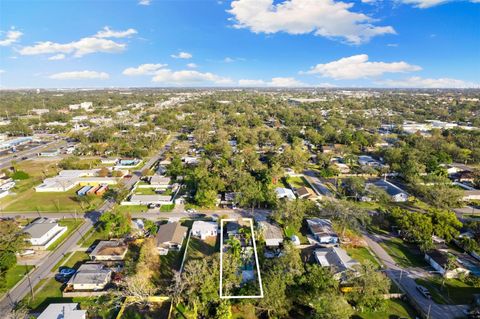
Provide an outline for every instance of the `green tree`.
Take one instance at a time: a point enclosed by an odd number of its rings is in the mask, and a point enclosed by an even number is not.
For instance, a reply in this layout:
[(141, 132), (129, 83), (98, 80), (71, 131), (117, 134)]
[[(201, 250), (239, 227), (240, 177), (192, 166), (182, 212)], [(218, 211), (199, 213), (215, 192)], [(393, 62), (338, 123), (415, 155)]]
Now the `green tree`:
[(429, 213), (432, 219), (433, 231), (435, 235), (444, 239), (448, 242), (457, 237), (460, 233), (459, 231), (463, 224), (459, 221), (454, 212), (450, 211), (446, 211), (435, 209), (431, 209)]

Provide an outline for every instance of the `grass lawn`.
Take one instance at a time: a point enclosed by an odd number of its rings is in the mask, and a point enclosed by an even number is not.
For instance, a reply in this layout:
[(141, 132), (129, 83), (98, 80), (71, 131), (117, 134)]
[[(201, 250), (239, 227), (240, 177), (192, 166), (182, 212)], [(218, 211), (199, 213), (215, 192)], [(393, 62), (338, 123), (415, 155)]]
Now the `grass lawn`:
[(59, 225), (61, 226), (65, 226), (67, 227), (67, 231), (58, 239), (50, 246), (49, 245), (48, 250), (52, 251), (54, 250), (67, 238), (83, 223), (83, 220), (79, 219), (75, 220), (76, 219), (63, 219), (59, 221)]
[(301, 243), (304, 244), (308, 243), (308, 241), (307, 237), (300, 232), (296, 231), (290, 226), (286, 226), (284, 229), (285, 236), (289, 238), (290, 238), (294, 235), (297, 235)]
[(89, 255), (85, 252), (81, 251), (75, 251), (71, 256), (63, 265), (63, 266), (71, 268), (78, 268), (79, 265), (85, 261), (90, 260), (90, 259)]
[(133, 214), (138, 213), (142, 213), (148, 211), (148, 207), (145, 205), (120, 205), (115, 208), (115, 211), (120, 212), (127, 212)]
[(371, 251), (366, 247), (343, 247), (352, 258), (356, 260), (362, 264), (368, 263), (369, 262), (373, 264), (376, 268), (380, 268), (380, 265), (376, 258), (372, 255)]
[(101, 230), (100, 227), (96, 227), (98, 228), (93, 228), (84, 236), (84, 240), (80, 242), (82, 248), (83, 247), (90, 247), (91, 245), (97, 241), (102, 240), (106, 240), (108, 239), (108, 235)]
[(175, 204), (171, 204), (169, 205), (161, 205), (160, 210), (159, 208), (160, 212), (169, 212), (173, 211), (174, 207), (175, 209)]
[[(54, 278), (42, 279), (34, 289), (35, 292), (33, 300), (30, 292), (24, 299), (27, 306), (32, 309), (42, 309), (46, 307), (49, 303), (56, 302), (65, 302), (65, 300), (62, 296), (62, 283), (58, 282)], [(42, 287), (42, 289), (38, 288)]]
[(415, 247), (411, 245), (406, 244), (402, 239), (398, 238), (392, 238), (382, 241), (380, 244), (396, 262), (400, 265), (404, 267), (428, 267), (428, 265), (424, 259), (424, 255)]
[(207, 237), (205, 241), (198, 238), (191, 237), (190, 240), (187, 253), (187, 260), (194, 259), (201, 259), (207, 256), (209, 256), (219, 251), (219, 247), (217, 247), (217, 237)]
[(427, 288), (430, 292), (434, 301), (440, 304), (470, 304), (472, 300), (474, 294), (480, 294), (480, 288), (476, 288), (468, 285), (464, 283), (457, 279), (449, 279), (445, 280), (444, 286), (442, 289), (442, 279), (438, 276), (427, 279), (417, 279), (416, 282), (421, 285)]
[(33, 267), (34, 266), (28, 266), (16, 264), (16, 265), (11, 268), (6, 272), (6, 276), (5, 277), (6, 283), (5, 287), (1, 288), (0, 289), (0, 296), (2, 295), (18, 283)]
[(417, 315), (413, 308), (408, 304), (398, 299), (392, 299), (388, 300), (384, 310), (376, 312), (367, 312), (355, 313), (352, 317), (352, 319), (383, 319), (394, 318), (394, 316), (405, 318), (416, 318)]
[(61, 213), (66, 211), (71, 212), (77, 211), (80, 212), (90, 209), (92, 209), (97, 206), (102, 202), (102, 198), (95, 196), (89, 196), (90, 202), (80, 203), (76, 199), (76, 192), (78, 188), (75, 188), (66, 192), (42, 192), (38, 193), (34, 189), (30, 189), (14, 197), (12, 201), (6, 204), (5, 211), (29, 211), (52, 212), (56, 212)]
[(135, 190), (135, 194), (146, 195), (157, 195), (156, 191), (155, 193), (155, 188), (138, 188)]
[(305, 177), (297, 176), (291, 176), (286, 178), (286, 182), (292, 187), (295, 188), (306, 187), (310, 187), (308, 183), (304, 178)]

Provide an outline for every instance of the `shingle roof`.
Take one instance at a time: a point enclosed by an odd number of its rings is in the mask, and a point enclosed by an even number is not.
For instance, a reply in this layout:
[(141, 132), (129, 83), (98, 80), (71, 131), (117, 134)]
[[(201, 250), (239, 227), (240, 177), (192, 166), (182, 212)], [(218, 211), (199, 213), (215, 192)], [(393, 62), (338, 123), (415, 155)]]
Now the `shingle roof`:
[(171, 242), (179, 244), (182, 243), (185, 236), (188, 230), (188, 228), (184, 226), (177, 222), (172, 223), (168, 223), (160, 226), (158, 232), (156, 236), (156, 240), (157, 246), (167, 242)]

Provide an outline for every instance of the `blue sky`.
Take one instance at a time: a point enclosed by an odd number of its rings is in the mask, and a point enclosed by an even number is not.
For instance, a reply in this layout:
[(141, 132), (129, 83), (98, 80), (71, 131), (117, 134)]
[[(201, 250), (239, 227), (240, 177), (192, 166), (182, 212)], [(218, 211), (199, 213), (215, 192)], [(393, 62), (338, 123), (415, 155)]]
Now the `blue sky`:
[(480, 87), (480, 0), (342, 0), (228, 0), (223, 1), (209, 0), (115, 0), (68, 0), (32, 1), (0, 0), (0, 88), (44, 87), (49, 88), (80, 87), (211, 86), (323, 86), (382, 87)]

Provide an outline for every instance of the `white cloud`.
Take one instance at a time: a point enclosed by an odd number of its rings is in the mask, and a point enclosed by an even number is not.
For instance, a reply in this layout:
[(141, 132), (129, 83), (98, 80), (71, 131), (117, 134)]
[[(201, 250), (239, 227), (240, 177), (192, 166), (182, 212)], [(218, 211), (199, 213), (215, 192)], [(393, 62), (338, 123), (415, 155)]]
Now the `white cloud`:
[(302, 34), (313, 33), (318, 36), (322, 36), (330, 38), (340, 38), (351, 44), (360, 44), (368, 41), (373, 37), (385, 34), (396, 34), (392, 26), (373, 26), (374, 19), (364, 14), (350, 11), (354, 4), (331, 0), (285, 0), (274, 5), (273, 0), (234, 0), (231, 5), (231, 9), (227, 11), (233, 15), (234, 27), (239, 28), (247, 28), (256, 33), (265, 33), (270, 34), (278, 32), (285, 32), (291, 34)]
[(191, 54), (187, 52), (181, 52), (175, 55), (176, 54), (173, 54), (171, 56), (172, 58), (187, 59), (188, 59), (192, 58), (192, 54)]
[(376, 82), (376, 83), (386, 87), (403, 88), (480, 88), (480, 84), (456, 79), (448, 78), (429, 78), (415, 77), (411, 77), (406, 79), (400, 80), (390, 80), (380, 81)]
[(73, 42), (62, 44), (49, 41), (43, 42), (37, 42), (35, 45), (22, 48), (19, 52), (22, 55), (57, 54), (55, 53), (72, 54), (76, 57), (81, 57), (85, 55), (98, 52), (109, 53), (116, 53), (124, 51), (126, 47), (126, 44), (118, 43), (108, 39), (101, 39), (93, 37), (87, 37)]
[[(428, 8), (443, 4), (450, 2), (459, 1), (457, 0), (397, 0), (405, 4), (409, 4), (415, 6), (415, 7), (425, 9), (423, 8)], [(473, 3), (480, 3), (480, 0), (466, 0)]]
[(142, 64), (135, 68), (133, 67), (128, 68), (123, 71), (123, 74), (128, 76), (145, 75), (154, 75), (156, 71), (158, 71), (168, 65), (165, 64)]
[(188, 62), (187, 67), (192, 68), (196, 68), (199, 66), (197, 64), (193, 63), (189, 63)]
[(65, 59), (66, 55), (65, 57), (65, 54), (57, 54), (55, 55), (54, 55), (48, 58), (48, 60), (60, 60)]
[(98, 31), (95, 37), (100, 38), (122, 38), (129, 37), (133, 35), (138, 33), (135, 29), (131, 28), (128, 29), (124, 31), (116, 31), (111, 29), (107, 26), (105, 26), (102, 30)]
[(403, 61), (387, 63), (388, 62), (368, 62), (369, 57), (365, 54), (362, 54), (344, 58), (324, 64), (318, 64), (305, 73), (310, 74), (315, 74), (339, 80), (365, 78), (379, 76), (385, 73), (401, 73), (421, 70), (421, 67), (415, 65), (411, 65)]
[(23, 34), (23, 33), (13, 28), (10, 29), (10, 30), (6, 32), (5, 38), (1, 39), (0, 42), (0, 46), (9, 46), (16, 42), (20, 39)]
[(231, 79), (219, 76), (215, 74), (208, 72), (204, 73), (192, 70), (187, 70), (173, 71), (169, 69), (161, 69), (156, 72), (154, 77), (153, 77), (152, 81), (170, 85), (205, 85), (209, 84), (222, 85), (229, 85), (233, 83)]
[(151, 0), (139, 0), (138, 4), (141, 5), (147, 6), (151, 4)]
[(5, 72), (5, 70), (1, 69), (0, 70), (0, 74), (6, 73)]
[(235, 59), (229, 58), (231, 57), (226, 57), (223, 61), (226, 63), (230, 63), (235, 62)]
[(90, 71), (86, 70), (84, 71), (78, 71), (64, 72), (53, 74), (49, 76), (50, 79), (63, 80), (89, 79), (107, 79), (109, 78), (109, 74), (104, 72)]
[(258, 79), (242, 79), (238, 81), (238, 86), (251, 87), (267, 86), (272, 87), (291, 87), (308, 86), (308, 85), (299, 81), (292, 77), (275, 77), (270, 80), (271, 81), (266, 81)]

